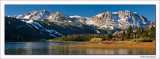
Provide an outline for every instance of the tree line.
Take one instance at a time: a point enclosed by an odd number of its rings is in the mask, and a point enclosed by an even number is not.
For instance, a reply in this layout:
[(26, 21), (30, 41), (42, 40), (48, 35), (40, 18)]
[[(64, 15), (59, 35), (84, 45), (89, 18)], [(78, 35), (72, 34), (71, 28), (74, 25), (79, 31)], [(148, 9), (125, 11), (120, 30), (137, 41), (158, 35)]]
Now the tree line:
[(102, 38), (103, 41), (151, 41), (155, 40), (155, 27), (152, 26), (151, 28), (147, 30), (146, 28), (138, 28), (136, 32), (133, 32), (133, 30), (131, 26), (127, 29), (126, 33), (124, 30), (122, 34), (121, 32), (121, 35), (112, 35), (108, 33), (106, 34), (79, 34), (67, 35), (53, 39), (51, 40), (60, 41), (89, 41), (93, 38)]
[(151, 41), (155, 40), (155, 34), (156, 36), (155, 32), (155, 28), (153, 25), (150, 29), (142, 28), (138, 28), (136, 32), (134, 32), (132, 31), (132, 27), (130, 26), (127, 30), (127, 34), (124, 30), (123, 32), (124, 33), (122, 33), (120, 38), (122, 38), (122, 41), (128, 40), (128, 41), (132, 40), (137, 41)]
[(60, 37), (54, 39), (52, 40), (61, 41), (90, 41), (90, 39), (95, 38), (102, 38), (102, 40), (108, 40), (112, 39), (112, 35), (108, 33), (109, 34), (103, 35), (105, 34), (78, 34), (68, 35)]

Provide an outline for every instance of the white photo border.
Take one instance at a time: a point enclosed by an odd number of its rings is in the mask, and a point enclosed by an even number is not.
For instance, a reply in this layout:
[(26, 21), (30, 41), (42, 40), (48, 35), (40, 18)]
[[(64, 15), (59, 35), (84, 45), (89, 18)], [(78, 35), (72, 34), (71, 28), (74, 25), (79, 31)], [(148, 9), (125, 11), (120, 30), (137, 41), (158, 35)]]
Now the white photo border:
[[(0, 27), (1, 32), (0, 33), (1, 33), (0, 37), (1, 41), (0, 39), (1, 44), (0, 42), (1, 47), (0, 52), (1, 58), (141, 58), (141, 56), (155, 56), (155, 58), (159, 58), (159, 52), (160, 54), (159, 47), (160, 42), (159, 39), (160, 39), (159, 36), (160, 30), (159, 32), (160, 27), (159, 29), (159, 22), (160, 24), (159, 19), (160, 21), (159, 16), (160, 16), (159, 7), (159, 1), (155, 0), (151, 1), (1, 1), (1, 16), (0, 25), (1, 29)], [(5, 21), (4, 23), (5, 9), (5, 5), (7, 4), (13, 4), (20, 5), (24, 4), (27, 5), (33, 4), (31, 5), (49, 5), (54, 4), (52, 5), (56, 4), (54, 5), (61, 4), (59, 5), (68, 4), (73, 5), (77, 4), (80, 5), (84, 5), (82, 4), (88, 5), (92, 4), (93, 5), (97, 5), (101, 4), (100, 5), (104, 4), (109, 5), (107, 4), (111, 5), (109, 4), (114, 5), (118, 4), (129, 5), (151, 5), (149, 4), (154, 5), (152, 4), (156, 5), (156, 55), (5, 55), (5, 44), (4, 33), (5, 35), (4, 30), (5, 32), (4, 27), (4, 25)]]

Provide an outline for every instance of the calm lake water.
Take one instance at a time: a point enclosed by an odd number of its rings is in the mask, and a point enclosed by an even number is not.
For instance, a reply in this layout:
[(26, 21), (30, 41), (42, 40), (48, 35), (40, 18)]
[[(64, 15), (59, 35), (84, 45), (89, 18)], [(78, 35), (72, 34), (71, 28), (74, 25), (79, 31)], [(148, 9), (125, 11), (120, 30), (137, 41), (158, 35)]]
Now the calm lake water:
[(52, 43), (46, 42), (6, 42), (5, 45), (5, 54), (8, 55), (152, 55), (152, 53), (148, 51), (146, 51), (143, 49), (135, 49), (137, 50), (133, 49), (93, 49), (89, 48), (91, 49), (79, 48), (61, 48), (58, 46), (71, 45), (84, 45), (84, 43), (60, 43), (56, 42)]

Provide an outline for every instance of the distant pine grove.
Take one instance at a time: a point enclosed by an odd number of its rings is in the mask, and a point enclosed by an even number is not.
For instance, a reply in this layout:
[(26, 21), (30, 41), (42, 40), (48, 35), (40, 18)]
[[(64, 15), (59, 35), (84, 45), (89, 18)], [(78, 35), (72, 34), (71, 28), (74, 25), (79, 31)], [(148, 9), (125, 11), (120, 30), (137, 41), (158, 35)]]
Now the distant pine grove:
[(56, 41), (89, 41), (93, 38), (101, 38), (103, 42), (104, 41), (126, 41), (141, 42), (151, 42), (155, 40), (155, 36), (156, 32), (155, 33), (155, 28), (152, 24), (152, 27), (148, 29), (149, 28), (138, 28), (137, 31), (133, 32), (131, 25), (127, 30), (128, 31), (122, 31), (124, 32), (119, 35), (118, 34), (116, 35), (112, 35), (108, 33), (106, 34), (79, 34), (67, 35), (53, 39), (48, 40), (49, 42)]

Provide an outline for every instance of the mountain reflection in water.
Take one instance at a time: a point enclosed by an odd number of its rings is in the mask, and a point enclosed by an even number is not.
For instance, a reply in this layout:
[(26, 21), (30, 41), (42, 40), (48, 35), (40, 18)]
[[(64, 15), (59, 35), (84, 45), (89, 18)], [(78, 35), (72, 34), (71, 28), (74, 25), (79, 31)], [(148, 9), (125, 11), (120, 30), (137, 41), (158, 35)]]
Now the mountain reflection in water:
[(78, 45), (91, 44), (89, 43), (61, 43), (55, 42), (51, 43), (45, 42), (46, 43), (42, 42), (6, 42), (5, 45), (5, 54), (8, 55), (152, 55), (154, 54), (146, 49), (100, 49), (84, 48), (74, 48), (64, 47), (60, 47), (58, 46), (74, 45)]

